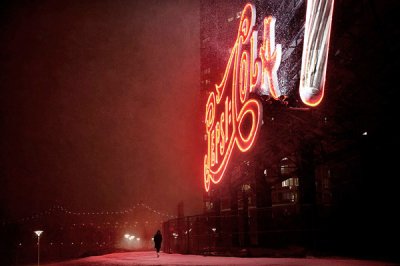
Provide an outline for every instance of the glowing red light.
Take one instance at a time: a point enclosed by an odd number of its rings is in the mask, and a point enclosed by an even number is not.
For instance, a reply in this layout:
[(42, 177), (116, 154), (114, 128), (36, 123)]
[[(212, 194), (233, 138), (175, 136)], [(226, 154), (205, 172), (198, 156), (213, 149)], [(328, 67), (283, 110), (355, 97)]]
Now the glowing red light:
[[(250, 99), (250, 92), (257, 92), (257, 90), (266, 90), (275, 98), (280, 96), (276, 73), (280, 64), (281, 54), (281, 46), (274, 43), (274, 33), (275, 19), (269, 16), (264, 22), (264, 34), (263, 44), (258, 57), (257, 40), (258, 32), (253, 30), (256, 17), (255, 6), (247, 3), (243, 10), (239, 26), (237, 38), (231, 52), (221, 83), (216, 85), (215, 92), (210, 93), (206, 106), (205, 120), (207, 140), (207, 153), (204, 158), (204, 179), (205, 191), (209, 190), (211, 182), (215, 184), (220, 182), (226, 170), (233, 151), (236, 146), (242, 152), (248, 151), (254, 144), (260, 128), (262, 119), (262, 105), (257, 99)], [(249, 129), (244, 130), (244, 121), (251, 124)], [(227, 80), (232, 80), (231, 84)]]
[[(204, 180), (205, 190), (209, 191), (211, 183), (217, 184), (221, 181), (229, 163), (232, 153), (236, 146), (242, 152), (247, 152), (254, 144), (260, 128), (262, 119), (262, 105), (258, 100), (249, 98), (251, 93), (257, 93), (270, 96), (274, 99), (280, 99), (282, 95), (279, 86), (277, 74), (281, 62), (282, 48), (280, 44), (275, 44), (275, 18), (271, 16), (266, 17), (263, 21), (264, 30), (263, 35), (263, 42), (258, 52), (257, 48), (258, 32), (254, 30), (256, 18), (256, 12), (254, 4), (247, 4), (243, 10), (239, 25), (237, 38), (233, 47), (221, 83), (215, 85), (215, 91), (211, 92), (206, 105), (205, 122), (207, 142), (207, 153), (204, 157)], [(311, 107), (319, 104), (323, 98), (326, 66), (329, 43), (330, 26), (332, 18), (333, 0), (326, 1), (322, 13), (315, 11), (322, 8), (316, 2), (310, 0), (307, 4), (306, 22), (300, 85), (300, 96), (303, 102)], [(323, 17), (324, 21), (323, 30), (315, 27), (319, 20), (311, 19), (312, 14)], [(316, 41), (323, 48), (322, 52), (313, 48)]]

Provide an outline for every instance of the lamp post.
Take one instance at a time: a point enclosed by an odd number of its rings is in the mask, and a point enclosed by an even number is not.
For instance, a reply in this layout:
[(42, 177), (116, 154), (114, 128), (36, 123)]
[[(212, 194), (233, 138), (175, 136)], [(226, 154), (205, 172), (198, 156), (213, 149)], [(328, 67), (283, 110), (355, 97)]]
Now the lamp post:
[(40, 260), (40, 235), (44, 232), (40, 230), (38, 230), (33, 232), (37, 235), (38, 239), (37, 246), (38, 244), (38, 266), (39, 266)]

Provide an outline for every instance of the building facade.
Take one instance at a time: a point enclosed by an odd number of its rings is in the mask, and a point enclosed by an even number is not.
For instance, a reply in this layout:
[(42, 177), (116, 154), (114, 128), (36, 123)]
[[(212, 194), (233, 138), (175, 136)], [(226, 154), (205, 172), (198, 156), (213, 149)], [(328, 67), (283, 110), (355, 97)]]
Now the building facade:
[[(390, 176), (390, 169), (381, 167), (394, 159), (379, 155), (390, 150), (390, 146), (394, 141), (390, 123), (385, 118), (392, 117), (391, 108), (377, 89), (379, 82), (386, 79), (368, 67), (368, 60), (364, 57), (366, 51), (378, 52), (385, 47), (394, 47), (387, 41), (368, 42), (373, 37), (379, 39), (379, 25), (387, 30), (393, 26), (392, 19), (383, 20), (391, 11), (390, 5), (381, 4), (376, 1), (336, 1), (329, 55), (325, 97), (320, 105), (314, 108), (305, 105), (300, 99), (299, 87), (305, 32), (307, 1), (286, 0), (282, 1), (260, 1), (250, 1), (257, 13), (253, 29), (259, 33), (257, 41), (259, 48), (265, 43), (263, 18), (270, 16), (275, 18), (275, 44), (281, 44), (281, 58), (277, 74), (282, 97), (253, 93), (248, 97), (262, 103), (262, 120), (259, 133), (252, 147), (244, 152), (232, 152), (222, 177), (206, 184), (204, 195), (204, 213), (198, 216), (184, 217), (164, 223), (164, 230), (167, 236), (165, 251), (171, 252), (249, 255), (304, 255), (308, 252), (362, 255), (390, 256), (392, 232), (399, 234), (391, 214), (398, 202), (394, 196), (395, 187), (389, 187), (378, 181), (380, 176)], [(248, 2), (239, 1), (201, 1), (201, 30), (200, 34), (201, 60), (201, 103), (206, 108), (212, 92), (218, 94), (237, 38), (243, 10)], [(389, 63), (377, 60), (389, 74), (393, 71)], [(204, 154), (211, 155), (206, 144), (209, 136), (204, 135)], [(210, 165), (214, 165), (221, 161), (215, 156), (210, 159)], [(207, 109), (201, 122), (207, 126)], [(374, 104), (367, 102), (371, 97), (375, 97)], [(282, 248), (292, 254), (278, 252)], [(218, 129), (212, 139), (218, 139)], [(388, 89), (387, 93), (391, 96), (394, 92)], [(363, 43), (354, 36), (364, 39)]]

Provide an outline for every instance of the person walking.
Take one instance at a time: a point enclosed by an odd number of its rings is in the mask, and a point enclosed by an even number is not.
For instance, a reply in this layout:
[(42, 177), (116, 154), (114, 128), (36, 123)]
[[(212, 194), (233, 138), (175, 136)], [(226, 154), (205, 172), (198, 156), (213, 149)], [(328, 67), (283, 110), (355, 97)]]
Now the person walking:
[(157, 253), (157, 257), (159, 257), (160, 248), (161, 248), (162, 239), (162, 235), (160, 230), (157, 230), (157, 231), (153, 238), (154, 240), (155, 248)]

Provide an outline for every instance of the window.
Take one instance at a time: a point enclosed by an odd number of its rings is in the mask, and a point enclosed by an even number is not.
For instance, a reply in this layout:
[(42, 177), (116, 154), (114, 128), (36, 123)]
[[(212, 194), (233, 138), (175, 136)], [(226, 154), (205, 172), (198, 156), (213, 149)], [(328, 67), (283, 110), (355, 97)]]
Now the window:
[(282, 187), (290, 187), (299, 186), (298, 179), (297, 177), (292, 177), (294, 178), (285, 179), (287, 180), (282, 181)]

